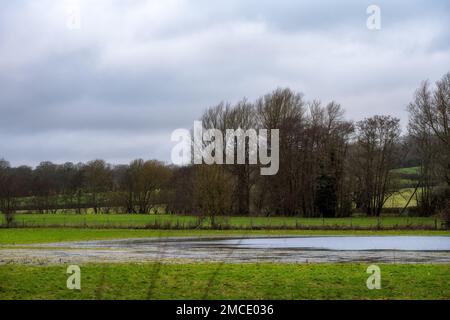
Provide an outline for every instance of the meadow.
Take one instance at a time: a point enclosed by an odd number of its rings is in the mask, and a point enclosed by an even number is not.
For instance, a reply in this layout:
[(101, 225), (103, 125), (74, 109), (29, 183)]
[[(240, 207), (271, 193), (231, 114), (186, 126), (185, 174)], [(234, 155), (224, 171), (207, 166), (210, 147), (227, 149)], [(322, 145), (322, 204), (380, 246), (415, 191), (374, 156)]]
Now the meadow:
[(87, 264), (81, 266), (81, 290), (69, 290), (66, 286), (66, 266), (44, 266), (4, 265), (0, 266), (0, 299), (185, 299), (450, 299), (450, 265), (410, 265), (380, 264), (382, 278), (380, 290), (368, 290), (366, 284), (368, 276), (366, 272), (367, 264), (234, 264), (200, 263), (192, 264), (170, 264), (149, 263), (145, 264)]

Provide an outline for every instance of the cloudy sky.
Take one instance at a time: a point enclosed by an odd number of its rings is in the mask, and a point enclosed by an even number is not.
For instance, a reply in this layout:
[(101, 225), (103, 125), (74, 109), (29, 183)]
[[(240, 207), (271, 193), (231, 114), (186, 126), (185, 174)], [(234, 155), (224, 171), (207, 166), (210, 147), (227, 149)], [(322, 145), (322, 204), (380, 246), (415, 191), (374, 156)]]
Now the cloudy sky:
[[(124, 163), (135, 158), (170, 160), (170, 133), (177, 128), (190, 128), (205, 108), (224, 100), (234, 102), (245, 96), (251, 100), (278, 87), (288, 87), (305, 95), (306, 100), (338, 101), (345, 108), (348, 118), (356, 120), (376, 114), (390, 114), (401, 118), (404, 126), (408, 120), (405, 108), (421, 81), (427, 79), (433, 82), (450, 70), (450, 1), (384, 1), (212, 0), (83, 0), (75, 1), (53, 0), (0, 0), (0, 157), (8, 160), (14, 165), (24, 164), (35, 165), (43, 160), (76, 162), (102, 158), (112, 163)], [(373, 31), (366, 28), (367, 6), (377, 4), (381, 10), (381, 30)]]

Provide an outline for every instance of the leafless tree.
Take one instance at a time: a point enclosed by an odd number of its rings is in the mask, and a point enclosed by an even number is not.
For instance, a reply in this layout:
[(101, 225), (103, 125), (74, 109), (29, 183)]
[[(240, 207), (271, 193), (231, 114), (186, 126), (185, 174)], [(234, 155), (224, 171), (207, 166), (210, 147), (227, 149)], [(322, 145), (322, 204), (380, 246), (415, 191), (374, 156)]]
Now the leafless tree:
[(440, 199), (436, 197), (436, 186), (441, 182), (445, 182), (450, 187), (450, 73), (448, 73), (441, 78), (432, 89), (427, 81), (423, 82), (419, 88), (415, 92), (413, 100), (408, 106), (409, 116), (408, 130), (420, 159), (420, 180), (414, 192), (418, 201), (418, 208), (421, 214), (425, 214), (429, 215), (435, 213), (439, 206)]
[(14, 185), (14, 179), (10, 165), (6, 160), (0, 159), (0, 211), (5, 215), (5, 219), (7, 226), (12, 226), (14, 216), (13, 215), (16, 209), (16, 203)]
[(202, 217), (209, 217), (212, 228), (217, 225), (216, 216), (226, 216), (232, 208), (232, 175), (220, 165), (204, 165), (195, 167), (194, 190), (194, 198), (195, 208)]
[(106, 201), (106, 192), (111, 190), (112, 182), (112, 176), (111, 167), (103, 160), (98, 159), (88, 162), (83, 168), (86, 190), (90, 197), (91, 204), (95, 213), (99, 213)]
[(368, 215), (375, 216), (379, 216), (386, 201), (395, 190), (391, 190), (391, 170), (394, 169), (398, 160), (398, 146), (400, 135), (400, 130), (399, 119), (388, 116), (373, 116), (357, 123), (357, 140), (353, 155), (356, 176), (358, 181), (357, 192), (362, 205)]

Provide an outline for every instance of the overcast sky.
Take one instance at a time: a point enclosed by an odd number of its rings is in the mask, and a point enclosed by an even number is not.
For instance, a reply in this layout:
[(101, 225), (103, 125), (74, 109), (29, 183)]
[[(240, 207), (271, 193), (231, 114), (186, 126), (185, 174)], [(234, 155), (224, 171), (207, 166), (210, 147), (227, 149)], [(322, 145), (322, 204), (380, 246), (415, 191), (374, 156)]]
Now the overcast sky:
[[(421, 81), (427, 79), (434, 82), (450, 69), (450, 1), (384, 1), (212, 0), (91, 0), (79, 1), (80, 25), (76, 20), (76, 1), (50, 0), (0, 0), (0, 157), (8, 160), (14, 165), (35, 165), (43, 160), (76, 162), (102, 158), (112, 163), (126, 163), (135, 158), (170, 160), (170, 133), (177, 128), (190, 128), (206, 108), (222, 101), (235, 102), (245, 96), (252, 100), (279, 87), (288, 87), (304, 94), (306, 100), (321, 99), (324, 103), (334, 100), (343, 106), (349, 119), (357, 120), (376, 114), (390, 114), (401, 118), (404, 126), (407, 121), (406, 106)], [(377, 4), (381, 10), (381, 30), (375, 31), (366, 28), (367, 6)]]

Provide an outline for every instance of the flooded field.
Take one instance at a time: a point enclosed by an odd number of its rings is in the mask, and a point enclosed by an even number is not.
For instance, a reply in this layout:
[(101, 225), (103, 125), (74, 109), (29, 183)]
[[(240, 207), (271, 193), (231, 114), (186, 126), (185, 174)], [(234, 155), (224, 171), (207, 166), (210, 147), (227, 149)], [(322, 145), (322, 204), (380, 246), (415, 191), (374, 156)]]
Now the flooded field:
[(12, 262), (37, 264), (101, 262), (148, 262), (152, 261), (173, 262), (222, 262), (232, 263), (255, 262), (299, 263), (362, 262), (403, 263), (450, 263), (450, 237), (443, 236), (312, 236), (310, 237), (263, 237), (241, 238), (208, 238), (204, 237), (188, 238), (159, 238), (69, 242), (36, 245), (14, 248), (9, 247), (0, 250), (0, 263), (8, 263)]

